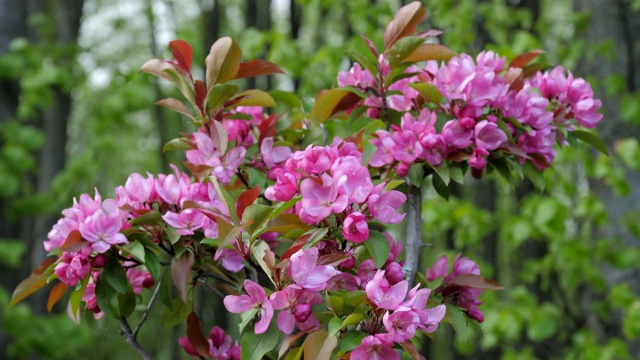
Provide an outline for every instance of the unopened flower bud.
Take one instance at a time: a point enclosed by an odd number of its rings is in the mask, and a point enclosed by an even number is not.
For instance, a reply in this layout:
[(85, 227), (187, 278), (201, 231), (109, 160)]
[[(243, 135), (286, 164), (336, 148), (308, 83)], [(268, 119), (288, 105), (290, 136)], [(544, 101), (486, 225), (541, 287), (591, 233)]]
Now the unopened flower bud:
[(294, 307), (293, 314), (296, 320), (297, 321), (302, 323), (303, 322), (307, 321), (307, 320), (311, 314), (311, 305), (304, 303), (303, 304), (299, 304)]
[(93, 258), (92, 257), (91, 264), (93, 268), (102, 268), (107, 265), (108, 260), (107, 256), (106, 256), (103, 254), (98, 254), (98, 255)]

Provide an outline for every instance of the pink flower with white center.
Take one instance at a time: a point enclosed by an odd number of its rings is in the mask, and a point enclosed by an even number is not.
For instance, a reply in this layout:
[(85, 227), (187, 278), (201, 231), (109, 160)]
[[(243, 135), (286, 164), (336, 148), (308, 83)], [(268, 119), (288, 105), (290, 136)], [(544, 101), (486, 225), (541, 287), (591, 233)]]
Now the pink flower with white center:
[(293, 154), (291, 160), (286, 163), (287, 167), (293, 170), (299, 169), (310, 175), (318, 175), (329, 170), (338, 156), (337, 150), (331, 147), (326, 147), (309, 145), (304, 151), (298, 151)]
[(224, 298), (223, 302), (227, 310), (233, 313), (242, 313), (246, 311), (254, 309), (258, 310), (260, 316), (260, 320), (255, 325), (254, 329), (256, 334), (261, 334), (267, 331), (270, 322), (274, 314), (273, 306), (267, 298), (264, 288), (258, 284), (248, 279), (244, 281), (244, 287), (247, 295), (236, 296), (234, 295), (229, 295)]
[(412, 338), (415, 334), (416, 329), (419, 323), (419, 319), (418, 315), (411, 311), (395, 311), (391, 314), (387, 311), (383, 316), (383, 323), (386, 330), (392, 337), (395, 342), (401, 343)]
[(382, 193), (384, 189), (384, 182), (374, 187), (373, 191), (369, 197), (367, 202), (370, 213), (379, 222), (387, 224), (396, 224), (402, 221), (405, 214), (402, 214), (396, 211), (406, 200), (406, 196), (401, 192), (392, 190)]
[(473, 129), (474, 121), (468, 118), (459, 119), (449, 121), (443, 125), (442, 134), (447, 145), (450, 146), (462, 149), (467, 147), (472, 144)]
[(283, 310), (278, 314), (277, 321), (278, 328), (285, 334), (291, 334), (295, 326), (298, 330), (303, 331), (319, 326), (319, 322), (311, 310), (311, 307), (322, 303), (322, 298), (320, 294), (316, 292), (312, 292), (290, 286), (283, 290), (273, 293), (269, 298), (275, 310)]
[(342, 233), (346, 240), (351, 242), (358, 243), (364, 242), (369, 236), (369, 231), (368, 224), (366, 220), (365, 215), (359, 212), (353, 212), (346, 217), (343, 223), (343, 229)]
[(296, 205), (296, 209), (301, 220), (310, 224), (315, 224), (325, 219), (332, 213), (337, 213), (341, 212), (346, 208), (348, 200), (347, 195), (338, 195), (338, 190), (333, 179), (327, 174), (322, 174), (321, 179), (321, 184), (316, 180), (309, 178), (303, 180), (300, 186), (300, 192), (302, 195), (302, 200)]
[(378, 270), (373, 259), (367, 259), (361, 263), (358, 269), (357, 275), (363, 288), (368, 284), (368, 282), (372, 280)]
[(286, 146), (279, 146), (273, 147), (274, 143), (273, 137), (266, 137), (262, 142), (260, 146), (260, 150), (262, 154), (263, 160), (268, 167), (272, 167), (287, 160), (291, 155), (291, 149)]
[(91, 270), (91, 264), (90, 257), (92, 250), (90, 246), (85, 246), (80, 251), (71, 253), (72, 252), (64, 252), (62, 256), (62, 261), (55, 266), (55, 273), (59, 280), (68, 286), (76, 286), (77, 283), (88, 275)]
[(338, 158), (331, 168), (332, 175), (339, 193), (343, 195), (347, 195), (349, 202), (357, 204), (364, 203), (373, 189), (373, 186), (369, 172), (367, 168), (362, 166), (360, 160), (354, 156), (346, 156)]
[(108, 199), (103, 202), (102, 209), (97, 211), (78, 226), (80, 233), (84, 239), (90, 242), (93, 250), (99, 253), (105, 253), (113, 245), (128, 244), (127, 238), (120, 231), (123, 226), (122, 220), (116, 202), (112, 199)]
[(378, 270), (373, 279), (366, 284), (365, 290), (368, 297), (376, 306), (388, 310), (396, 310), (400, 304), (406, 297), (408, 288), (408, 281), (401, 281), (391, 287), (384, 276), (386, 271), (382, 270)]
[(143, 204), (152, 202), (154, 201), (155, 191), (155, 180), (151, 174), (146, 178), (139, 174), (135, 173), (130, 175), (126, 182), (124, 187), (122, 186), (116, 188), (116, 197), (119, 206), (129, 205), (137, 209), (144, 208)]
[(249, 121), (243, 120), (231, 120), (227, 119), (222, 122), (227, 132), (229, 141), (236, 141), (236, 146), (247, 148), (254, 144), (254, 139), (250, 131)]
[(394, 145), (390, 146), (392, 155), (395, 160), (407, 163), (412, 163), (423, 151), (422, 146), (418, 140), (415, 133), (408, 131), (397, 131), (392, 134), (391, 138), (393, 141)]
[(293, 280), (296, 285), (309, 291), (320, 291), (326, 288), (328, 280), (332, 277), (340, 273), (340, 272), (330, 265), (317, 265), (318, 257), (318, 247), (312, 247), (305, 250), (300, 250), (291, 256), (286, 271), (287, 275)]
[(193, 235), (195, 230), (197, 230), (201, 228), (203, 224), (205, 216), (199, 211), (195, 209), (190, 208), (188, 209), (182, 210), (179, 214), (174, 212), (170, 212), (165, 213), (162, 217), (165, 222), (176, 229), (178, 234), (183, 235)]
[(126, 275), (128, 280), (132, 287), (135, 294), (139, 294), (143, 288), (148, 288), (154, 285), (153, 279), (148, 271), (147, 272), (143, 266), (139, 266), (137, 267), (131, 268), (126, 271)]
[(73, 206), (62, 211), (62, 214), (67, 218), (69, 218), (79, 223), (84, 222), (85, 219), (94, 214), (97, 210), (101, 208), (102, 204), (102, 200), (99, 193), (96, 188), (94, 198), (92, 198), (87, 194), (81, 194), (79, 203), (74, 197)]
[(265, 196), (268, 200), (275, 201), (287, 201), (292, 199), (298, 191), (298, 182), (301, 176), (298, 172), (294, 172), (281, 168), (275, 170), (276, 178), (276, 183), (265, 190)]
[(476, 124), (474, 131), (475, 135), (475, 143), (477, 147), (487, 151), (491, 151), (495, 150), (500, 147), (500, 145), (508, 140), (506, 134), (500, 129), (496, 123), (486, 120), (482, 120)]
[(351, 352), (350, 359), (357, 360), (365, 359), (368, 360), (400, 360), (400, 357), (396, 351), (392, 348), (393, 344), (393, 341), (388, 341), (383, 337), (377, 335), (383, 335), (381, 334), (369, 335), (362, 340), (362, 343)]

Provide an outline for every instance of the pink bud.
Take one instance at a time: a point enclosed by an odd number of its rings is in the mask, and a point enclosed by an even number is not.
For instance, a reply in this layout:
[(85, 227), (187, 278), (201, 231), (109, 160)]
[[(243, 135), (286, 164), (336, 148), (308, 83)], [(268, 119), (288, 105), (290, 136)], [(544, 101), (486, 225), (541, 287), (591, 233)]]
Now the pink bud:
[(302, 303), (296, 305), (293, 310), (293, 314), (296, 320), (297, 321), (301, 323), (307, 321), (307, 320), (311, 314), (311, 304)]
[(98, 254), (91, 260), (91, 264), (93, 268), (102, 268), (105, 266), (106, 266), (108, 260), (106, 256), (103, 254)]

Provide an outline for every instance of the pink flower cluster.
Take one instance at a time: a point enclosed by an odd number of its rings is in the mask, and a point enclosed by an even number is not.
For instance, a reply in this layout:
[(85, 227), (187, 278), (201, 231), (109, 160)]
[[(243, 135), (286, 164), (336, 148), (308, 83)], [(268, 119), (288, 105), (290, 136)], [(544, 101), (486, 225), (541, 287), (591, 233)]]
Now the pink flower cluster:
[(480, 270), (476, 263), (458, 254), (454, 259), (451, 272), (449, 273), (448, 257), (445, 255), (441, 256), (434, 264), (433, 268), (427, 270), (426, 275), (427, 280), (431, 282), (439, 278), (443, 278), (442, 285), (434, 292), (442, 294), (445, 298), (444, 301), (451, 299), (459, 306), (466, 310), (467, 316), (480, 322), (484, 322), (484, 315), (478, 306), (482, 304), (477, 298), (481, 295), (482, 290), (470, 287), (461, 286), (451, 284), (458, 276), (471, 274), (474, 275), (480, 275)]
[[(230, 118), (222, 121), (222, 124), (226, 130), (229, 142), (233, 142), (236, 144), (230, 150), (223, 154), (220, 151), (214, 144), (214, 134), (217, 130), (216, 126), (211, 126), (211, 122), (206, 123), (196, 132), (192, 134), (192, 140), (195, 148), (186, 152), (187, 160), (194, 165), (210, 167), (212, 175), (214, 175), (220, 183), (225, 184), (229, 183), (230, 179), (238, 170), (239, 166), (244, 163), (247, 149), (255, 143), (256, 139), (255, 130), (264, 122), (265, 118), (261, 107), (246, 107), (240, 106), (230, 114)], [(249, 116), (252, 120), (243, 120), (234, 118), (243, 118)]]
[(358, 243), (366, 240), (369, 235), (368, 222), (375, 220), (387, 224), (398, 224), (405, 216), (396, 210), (406, 201), (406, 196), (400, 192), (395, 190), (385, 191), (385, 182), (374, 186), (368, 170), (362, 163), (362, 154), (353, 143), (341, 141), (337, 138), (331, 146), (308, 146), (304, 151), (297, 151), (284, 161), (270, 170), (269, 176), (276, 183), (265, 190), (265, 198), (274, 201), (287, 201), (299, 194), (302, 199), (295, 205), (295, 211), (303, 222), (310, 224), (318, 224), (323, 222), (333, 214), (338, 224), (342, 224), (342, 234), (347, 241)]
[[(210, 332), (208, 341), (209, 345), (209, 354), (216, 360), (241, 360), (241, 348), (236, 340), (235, 342), (229, 335), (228, 336), (222, 328), (215, 326)], [(187, 354), (197, 357), (201, 356), (193, 347), (187, 337), (180, 337), (178, 341), (179, 343)]]
[[(404, 177), (413, 162), (426, 162), (436, 167), (444, 160), (458, 162), (467, 161), (474, 176), (481, 177), (492, 153), (498, 151), (515, 155), (523, 162), (528, 159), (541, 169), (548, 167), (557, 154), (553, 147), (558, 140), (557, 130), (559, 126), (566, 126), (569, 131), (573, 130), (571, 119), (588, 128), (594, 127), (603, 117), (597, 111), (601, 105), (600, 100), (594, 99), (591, 87), (581, 78), (574, 79), (571, 73), (567, 76), (561, 67), (555, 68), (552, 72), (538, 73), (530, 79), (526, 79), (518, 85), (505, 66), (505, 59), (490, 51), (481, 53), (474, 59), (465, 53), (439, 65), (434, 61), (428, 61), (424, 70), (411, 67), (404, 71), (408, 74), (418, 74), (398, 80), (385, 89), (373, 75), (356, 63), (349, 72), (341, 72), (338, 76), (339, 86), (352, 86), (371, 95), (363, 103), (371, 117), (382, 118), (379, 111), (385, 107), (403, 113), (400, 125), (391, 124), (391, 131), (378, 130), (372, 142), (378, 149), (371, 160), (371, 165), (377, 167), (395, 165), (397, 173)], [(424, 109), (418, 100), (418, 93), (410, 83), (425, 83), (433, 86), (432, 91), (441, 95), (443, 100)], [(388, 75), (388, 66), (381, 57), (379, 62), (383, 78)], [(394, 93), (383, 100), (379, 95), (383, 89)], [(413, 112), (419, 113), (417, 120)], [(444, 121), (437, 121), (443, 115)]]

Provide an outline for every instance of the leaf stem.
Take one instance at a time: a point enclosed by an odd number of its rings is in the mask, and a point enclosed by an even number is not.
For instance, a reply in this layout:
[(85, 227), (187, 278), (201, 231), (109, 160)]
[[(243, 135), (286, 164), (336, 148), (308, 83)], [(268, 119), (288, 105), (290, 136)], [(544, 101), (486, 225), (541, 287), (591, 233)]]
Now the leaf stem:
[(156, 286), (156, 287), (148, 304), (146, 309), (133, 332), (134, 339), (138, 334), (142, 326), (146, 320), (149, 313), (159, 294), (160, 287), (162, 282), (160, 280)]

